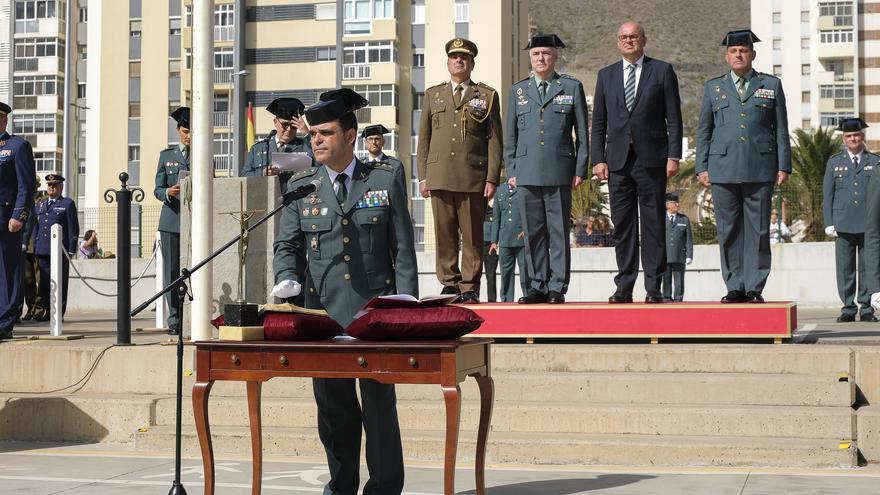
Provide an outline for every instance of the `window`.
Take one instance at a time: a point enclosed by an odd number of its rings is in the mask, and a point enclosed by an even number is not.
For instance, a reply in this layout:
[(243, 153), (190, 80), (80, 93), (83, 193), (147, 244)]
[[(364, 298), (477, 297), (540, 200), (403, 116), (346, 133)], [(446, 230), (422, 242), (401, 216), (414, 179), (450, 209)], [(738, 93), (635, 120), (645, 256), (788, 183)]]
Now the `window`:
[(56, 38), (21, 38), (15, 40), (14, 57), (14, 70), (19, 71), (35, 71), (39, 69), (39, 57), (46, 57), (63, 56), (64, 52), (63, 43)]
[(810, 39), (808, 38), (802, 38), (801, 41), (801, 45), (802, 49), (808, 49), (810, 46)]
[(394, 106), (397, 104), (396, 89), (395, 85), (388, 84), (384, 85), (358, 85), (351, 87), (369, 101), (370, 106)]
[(319, 4), (315, 5), (315, 20), (336, 20), (336, 3), (326, 3), (324, 4)]
[(779, 76), (782, 74), (782, 66), (780, 65), (774, 65), (773, 68), (773, 75), (778, 77)]
[(213, 133), (213, 153), (214, 169), (224, 171), (228, 170), (231, 162), (231, 147), (230, 136), (228, 132)]
[(141, 21), (137, 20), (139, 21), (130, 21), (130, 36), (133, 37), (140, 37), (141, 35), (141, 29), (142, 25)]
[(412, 67), (415, 68), (424, 68), (424, 64), (425, 60), (424, 57), (424, 53), (418, 52), (414, 52), (413, 55), (413, 62)]
[(34, 152), (34, 158), (37, 172), (55, 172), (59, 170), (58, 163), (55, 152)]
[(15, 0), (15, 33), (30, 33), (39, 31), (39, 19), (56, 18), (56, 0)]
[(234, 39), (234, 4), (216, 4), (214, 12), (214, 41), (230, 41)]
[(371, 6), (372, 0), (343, 0), (344, 16), (344, 35), (370, 34), (371, 30)]
[(852, 108), (854, 105), (854, 98), (855, 90), (852, 84), (832, 84), (828, 85), (820, 85), (820, 98), (825, 99), (833, 99), (834, 101), (835, 108)]
[(78, 82), (77, 87), (77, 98), (86, 98), (87, 92), (87, 83), (85, 82)]
[(128, 161), (140, 161), (140, 145), (128, 145)]
[(812, 124), (811, 119), (802, 119), (801, 129), (807, 130), (811, 129)]
[(811, 92), (809, 91), (805, 91), (803, 92), (802, 93), (802, 103), (810, 103), (811, 99)]
[(141, 118), (141, 106), (140, 102), (129, 102), (128, 114), (129, 118)]
[(826, 112), (820, 113), (820, 126), (825, 127), (834, 127), (836, 128), (839, 124), (840, 119), (852, 117), (852, 112), (850, 111), (848, 112)]
[(773, 12), (772, 17), (772, 22), (775, 23), (781, 23), (781, 16), (782, 18), (781, 12)]
[(25, 76), (14, 79), (14, 96), (24, 96), (56, 95), (58, 86), (58, 76)]
[(425, 7), (424, 0), (415, 0), (411, 7), (412, 20), (412, 24), (420, 25), (425, 23)]
[(826, 30), (820, 31), (820, 43), (849, 43), (853, 42), (853, 29), (837, 29), (835, 30)]
[(88, 19), (88, 9), (84, 7), (80, 7), (82, 8), (79, 8), (79, 18), (81, 23), (87, 23)]
[(15, 134), (25, 134), (52, 133), (61, 128), (60, 118), (53, 114), (13, 114), (13, 129)]
[(801, 22), (804, 23), (809, 23), (810, 19), (810, 12), (808, 11), (802, 11), (801, 14)]
[(169, 18), (169, 36), (180, 36), (182, 31), (181, 26), (181, 20), (178, 16), (174, 18)]
[(780, 50), (782, 46), (782, 40), (779, 38), (774, 38), (773, 41), (773, 49), (776, 50)]
[(316, 61), (332, 61), (336, 60), (336, 47), (329, 46), (325, 47), (316, 47)]
[[(413, 111), (422, 111), (422, 105), (424, 97), (424, 92), (414, 92), (413, 95), (413, 104), (412, 102)], [(412, 149), (416, 149), (415, 147)]]
[(852, 2), (824, 2), (819, 4), (820, 16), (832, 16), (834, 19), (834, 26), (853, 26), (853, 15)]
[(394, 18), (393, 0), (373, 0), (373, 18), (379, 19), (388, 18)]
[(811, 66), (808, 64), (802, 64), (801, 69), (802, 67), (802, 75), (809, 75), (811, 72)]
[(186, 5), (185, 16), (185, 26), (188, 27), (192, 27), (192, 23), (193, 13), (192, 5)]
[(469, 22), (469, 0), (455, 0), (455, 22)]
[(190, 70), (192, 67), (192, 49), (187, 47), (184, 51), (184, 65), (185, 69)]
[(139, 62), (130, 62), (129, 65), (129, 76), (132, 77), (140, 77), (141, 73), (141, 63)]
[(387, 62), (396, 62), (397, 49), (393, 42), (389, 41), (376, 41), (372, 42), (347, 43), (344, 48), (344, 64), (350, 64), (376, 63)]

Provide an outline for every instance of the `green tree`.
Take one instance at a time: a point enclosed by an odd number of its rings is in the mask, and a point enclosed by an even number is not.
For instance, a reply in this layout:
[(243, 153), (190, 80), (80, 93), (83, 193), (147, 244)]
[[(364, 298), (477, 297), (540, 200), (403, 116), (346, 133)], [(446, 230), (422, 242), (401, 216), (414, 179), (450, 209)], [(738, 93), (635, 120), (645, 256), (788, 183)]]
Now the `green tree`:
[(829, 127), (811, 130), (796, 129), (793, 134), (792, 163), (792, 173), (789, 182), (782, 187), (780, 192), (786, 204), (788, 217), (787, 221), (790, 225), (797, 220), (802, 220), (806, 227), (806, 236), (803, 241), (817, 241), (826, 240), (823, 222), (823, 196), (822, 187), (826, 164), (830, 157), (839, 151), (843, 145), (841, 137), (835, 134), (834, 129)]
[(592, 180), (587, 180), (579, 187), (572, 190), (572, 207), (571, 211), (572, 227), (573, 231), (577, 232), (579, 228), (589, 216), (599, 217), (606, 216), (609, 207), (608, 193), (602, 189), (602, 184), (593, 178)]

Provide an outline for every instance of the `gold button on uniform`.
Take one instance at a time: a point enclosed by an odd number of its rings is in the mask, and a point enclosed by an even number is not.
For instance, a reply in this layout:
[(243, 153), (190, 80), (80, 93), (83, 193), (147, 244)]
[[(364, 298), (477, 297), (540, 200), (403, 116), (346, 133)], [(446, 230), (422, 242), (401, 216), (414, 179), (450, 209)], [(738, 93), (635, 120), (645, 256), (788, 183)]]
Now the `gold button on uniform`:
[(343, 243), (347, 244), (348, 243), (350, 242), (350, 238), (346, 236), (347, 237), (343, 237)]
[(347, 225), (349, 224), (349, 220), (345, 218), (344, 219), (343, 218), (341, 222), (342, 224), (343, 225)]
[(744, 129), (746, 128), (746, 125), (745, 124), (741, 124), (740, 127)]
[(542, 141), (539, 143), (543, 146), (545, 143)]
[(311, 225), (312, 230), (316, 230), (317, 226), (314, 224)]
[(371, 219), (373, 223), (377, 223), (379, 219), (377, 218), (379, 217), (373, 216), (375, 217), (371, 217), (373, 218)]
[(351, 279), (351, 275), (347, 273), (344, 275), (344, 279), (346, 280), (350, 280)]
[(746, 141), (746, 137), (744, 136), (743, 135), (740, 139), (742, 140), (740, 141)]
[(746, 117), (746, 114), (745, 113), (741, 113), (741, 117)]
[(451, 152), (451, 155), (454, 156), (455, 154), (455, 152)]
[(348, 262), (351, 260), (351, 256), (347, 254), (345, 256), (344, 254), (344, 259), (347, 263)]

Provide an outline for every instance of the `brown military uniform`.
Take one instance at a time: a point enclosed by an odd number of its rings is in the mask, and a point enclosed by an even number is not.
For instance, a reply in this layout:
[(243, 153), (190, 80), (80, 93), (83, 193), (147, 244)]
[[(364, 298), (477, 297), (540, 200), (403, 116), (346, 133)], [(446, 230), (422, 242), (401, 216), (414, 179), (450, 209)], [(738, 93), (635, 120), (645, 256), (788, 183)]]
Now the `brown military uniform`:
[[(483, 84), (468, 81), (459, 104), (455, 106), (452, 83), (448, 82), (426, 89), (422, 107), (417, 155), (420, 179), (426, 181), (427, 189), (431, 191), (432, 208), (434, 213), (437, 254), (436, 270), (439, 281), (445, 286), (464, 292), (470, 291), (479, 292), (479, 283), (482, 271), (483, 225), (487, 201), (483, 195), (486, 182), (498, 184), (502, 160), (502, 126), (498, 98), (495, 90)], [(460, 270), (458, 265), (459, 231), (462, 238), (462, 260)]]

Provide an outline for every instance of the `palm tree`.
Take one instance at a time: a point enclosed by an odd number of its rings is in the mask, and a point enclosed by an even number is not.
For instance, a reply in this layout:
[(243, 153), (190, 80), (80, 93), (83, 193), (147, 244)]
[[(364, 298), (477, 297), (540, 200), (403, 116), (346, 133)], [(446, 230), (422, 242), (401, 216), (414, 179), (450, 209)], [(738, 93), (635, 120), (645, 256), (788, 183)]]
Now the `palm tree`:
[(607, 216), (609, 206), (607, 189), (603, 190), (602, 184), (598, 181), (594, 179), (592, 180), (586, 180), (584, 184), (572, 191), (572, 206), (571, 210), (572, 228), (575, 232), (579, 226), (583, 225), (586, 218), (591, 216), (596, 217)]
[(803, 241), (817, 241), (826, 239), (823, 226), (823, 196), (822, 187), (826, 165), (830, 157), (841, 150), (843, 143), (841, 137), (835, 134), (832, 127), (821, 127), (808, 131), (801, 129), (794, 130), (794, 145), (792, 149), (792, 174), (788, 183), (782, 187), (781, 194), (786, 203), (789, 219), (802, 220), (806, 227), (806, 235)]

